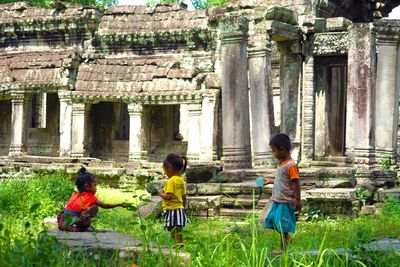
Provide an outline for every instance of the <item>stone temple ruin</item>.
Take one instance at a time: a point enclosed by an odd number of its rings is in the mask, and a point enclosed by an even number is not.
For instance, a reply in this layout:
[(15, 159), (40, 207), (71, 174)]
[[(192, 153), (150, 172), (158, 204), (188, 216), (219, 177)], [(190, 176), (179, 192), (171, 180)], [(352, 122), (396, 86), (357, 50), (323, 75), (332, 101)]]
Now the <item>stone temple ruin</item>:
[(381, 161), (386, 159), (386, 165), (395, 167), (400, 139), (399, 128), (400, 54), (399, 44), (400, 21), (383, 19), (400, 3), (394, 0), (325, 0), (321, 1), (299, 0), (248, 0), (223, 8), (189, 11), (184, 4), (146, 6), (117, 6), (104, 10), (56, 2), (52, 9), (36, 8), (24, 2), (0, 5), (0, 165), (3, 170), (32, 168), (45, 166), (76, 169), (74, 162), (87, 162), (93, 171), (105, 172), (114, 170), (128, 182), (130, 175), (147, 170), (157, 172), (166, 153), (174, 152), (187, 155), (192, 163), (187, 175), (191, 202), (198, 215), (229, 215), (251, 210), (252, 192), (256, 191), (257, 206), (262, 206), (268, 197), (268, 189), (260, 193), (254, 183), (255, 176), (272, 172), (275, 164), (267, 143), (271, 135), (279, 131), (289, 134), (294, 144), (293, 155), (300, 165), (305, 199), (312, 205), (314, 199), (331, 213), (349, 213), (356, 196), (355, 184), (373, 187), (394, 185), (396, 172), (382, 170)]

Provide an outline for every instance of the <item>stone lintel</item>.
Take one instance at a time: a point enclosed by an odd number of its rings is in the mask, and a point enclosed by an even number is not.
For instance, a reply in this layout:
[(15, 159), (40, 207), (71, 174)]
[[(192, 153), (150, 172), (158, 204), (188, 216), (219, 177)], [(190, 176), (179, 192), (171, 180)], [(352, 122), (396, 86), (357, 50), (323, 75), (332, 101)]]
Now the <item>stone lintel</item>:
[(266, 21), (266, 27), (267, 31), (270, 35), (273, 41), (281, 41), (296, 40), (300, 39), (300, 32), (299, 27), (295, 26), (285, 23), (277, 21)]
[(315, 34), (313, 54), (317, 56), (343, 55), (346, 55), (348, 52), (348, 32), (330, 32), (328, 33), (319, 33)]
[(72, 97), (73, 101), (78, 102), (98, 102), (102, 101), (117, 102), (129, 102), (140, 103), (146, 105), (178, 104), (199, 103), (202, 101), (204, 92), (196, 91), (198, 92), (186, 92), (178, 94), (174, 93), (173, 94), (169, 93), (151, 94), (141, 94), (126, 96), (128, 95), (114, 94), (105, 94), (101, 93), (83, 92), (79, 94), (73, 94)]
[(267, 20), (273, 20), (281, 22), (286, 24), (293, 25), (297, 25), (298, 18), (297, 14), (293, 11), (284, 7), (278, 6), (274, 6), (270, 8), (264, 13), (264, 18)]
[(391, 39), (393, 36), (393, 38), (397, 38), (400, 33), (400, 20), (388, 20), (384, 19), (386, 20), (380, 20), (375, 22), (374, 25), (376, 30), (378, 34), (378, 38), (387, 38)]
[(326, 21), (326, 27), (327, 31), (332, 32), (340, 32), (347, 31), (347, 29), (352, 23), (352, 21), (346, 18), (342, 17), (335, 17), (333, 18), (327, 18)]
[(224, 41), (224, 39), (240, 38), (247, 38), (248, 31), (249, 27), (249, 23), (247, 18), (240, 14), (241, 13), (231, 12), (233, 13), (229, 13), (223, 17), (220, 21), (220, 25), (219, 26), (221, 34), (220, 35), (221, 40)]

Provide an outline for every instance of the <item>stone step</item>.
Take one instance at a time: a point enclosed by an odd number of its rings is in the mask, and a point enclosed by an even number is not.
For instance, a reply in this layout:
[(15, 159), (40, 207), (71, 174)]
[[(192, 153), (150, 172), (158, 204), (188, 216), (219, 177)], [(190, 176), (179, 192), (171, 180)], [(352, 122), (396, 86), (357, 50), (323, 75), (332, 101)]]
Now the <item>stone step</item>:
[(306, 193), (306, 199), (309, 200), (313, 199), (316, 200), (345, 200), (354, 201), (356, 198), (356, 189), (354, 188), (319, 188), (321, 189), (316, 189), (308, 190), (304, 193)]

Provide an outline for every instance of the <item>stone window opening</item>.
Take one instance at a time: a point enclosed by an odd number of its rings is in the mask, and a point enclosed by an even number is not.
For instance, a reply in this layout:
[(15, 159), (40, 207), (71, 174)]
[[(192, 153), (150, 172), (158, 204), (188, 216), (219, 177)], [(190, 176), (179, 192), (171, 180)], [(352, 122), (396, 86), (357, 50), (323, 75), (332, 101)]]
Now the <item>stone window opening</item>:
[(47, 111), (47, 93), (42, 93), (44, 94), (32, 94), (31, 109), (30, 124), (30, 128), (43, 128), (43, 129), (47, 127), (46, 123)]

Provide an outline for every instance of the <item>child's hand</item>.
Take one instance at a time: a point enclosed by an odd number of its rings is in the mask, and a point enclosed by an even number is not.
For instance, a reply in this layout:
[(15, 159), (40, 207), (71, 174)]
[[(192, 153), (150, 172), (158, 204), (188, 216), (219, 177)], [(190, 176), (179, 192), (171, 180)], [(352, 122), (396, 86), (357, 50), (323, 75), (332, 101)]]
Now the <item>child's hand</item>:
[(159, 190), (159, 195), (162, 196), (164, 194), (164, 190), (162, 189)]
[(127, 205), (125, 204), (127, 203), (123, 202), (118, 205), (121, 207), (125, 207)]
[(264, 177), (265, 186), (266, 185), (273, 184), (274, 182), (274, 180), (267, 177)]

